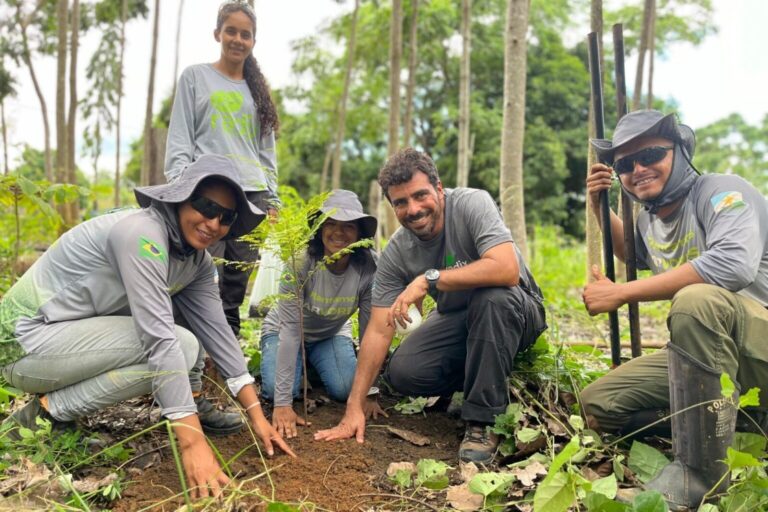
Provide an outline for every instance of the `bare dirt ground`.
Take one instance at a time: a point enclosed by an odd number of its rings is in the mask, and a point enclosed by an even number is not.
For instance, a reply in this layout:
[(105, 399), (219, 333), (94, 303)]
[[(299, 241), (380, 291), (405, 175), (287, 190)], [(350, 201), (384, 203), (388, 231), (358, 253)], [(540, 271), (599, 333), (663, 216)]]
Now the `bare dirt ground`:
[[(307, 510), (330, 510), (339, 511), (387, 509), (387, 502), (401, 510), (405, 499), (390, 495), (393, 490), (386, 476), (388, 463), (406, 461), (415, 463), (424, 458), (438, 459), (455, 466), (460, 437), (463, 433), (463, 424), (442, 412), (429, 411), (425, 414), (403, 415), (390, 409), (390, 417), (369, 422), (365, 443), (361, 445), (353, 440), (327, 443), (313, 441), (315, 430), (335, 426), (344, 412), (343, 404), (329, 402), (319, 407), (309, 416), (311, 427), (300, 427), (298, 436), (289, 443), (298, 455), (297, 460), (281, 454), (264, 461), (247, 433), (212, 440), (226, 459), (237, 456), (230, 468), (242, 489), (237, 494), (235, 510), (261, 510), (266, 508), (265, 501), (274, 500), (301, 506)], [(143, 509), (167, 511), (176, 510), (184, 504), (179, 478), (170, 448), (166, 447), (159, 452), (156, 462), (144, 470), (135, 472), (121, 499), (110, 506), (117, 512), (125, 512)], [(430, 443), (425, 446), (418, 446), (390, 434), (385, 428), (389, 425), (429, 437)], [(391, 399), (383, 399), (382, 406), (391, 407), (395, 402)], [(427, 508), (416, 502), (410, 505), (417, 510)], [(442, 503), (433, 503), (435, 507), (442, 508)], [(298, 413), (303, 404), (296, 403)]]

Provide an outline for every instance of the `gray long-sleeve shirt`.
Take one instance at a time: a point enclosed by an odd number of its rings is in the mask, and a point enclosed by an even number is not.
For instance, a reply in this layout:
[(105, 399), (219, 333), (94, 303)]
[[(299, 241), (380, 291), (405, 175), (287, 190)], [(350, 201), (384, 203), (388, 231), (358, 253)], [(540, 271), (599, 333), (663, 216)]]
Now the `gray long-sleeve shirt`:
[(131, 315), (148, 360), (149, 370), (156, 373), (153, 382), (154, 393), (164, 415), (176, 418), (196, 411), (190, 389), (185, 360), (174, 330), (173, 305), (177, 306), (235, 394), (245, 383), (254, 380), (248, 374), (242, 351), (226, 321), (220, 301), (212, 258), (204, 251), (182, 250), (170, 241), (180, 241), (173, 207), (152, 209), (126, 210), (97, 217), (77, 226), (63, 235), (22, 277), (6, 294), (0, 304), (0, 321), (5, 335), (0, 348), (0, 364), (8, 363), (36, 350), (35, 329), (43, 324), (109, 315)]
[[(352, 336), (349, 318), (359, 308), (359, 332), (361, 340), (369, 321), (371, 309), (371, 288), (376, 269), (375, 258), (362, 265), (352, 262), (342, 274), (335, 274), (325, 268), (321, 268), (312, 274), (303, 289), (303, 321), (305, 341), (311, 343), (327, 339), (337, 335)], [(296, 367), (297, 354), (300, 346), (299, 311), (295, 299), (286, 299), (280, 301), (277, 307), (270, 310), (262, 325), (262, 335), (279, 332), (278, 349), (275, 373), (274, 405), (279, 406), (291, 405), (292, 399), (292, 390)], [(299, 282), (303, 282), (316, 262), (308, 258), (299, 276)], [(280, 294), (294, 294), (294, 284), (283, 279), (280, 286)]]
[(705, 282), (745, 295), (768, 307), (768, 204), (765, 197), (746, 181), (738, 176), (713, 174), (699, 177), (679, 207), (670, 217), (664, 219), (643, 210), (638, 217), (636, 231), (638, 268), (649, 269), (657, 274), (689, 262)]
[(204, 154), (219, 154), (229, 157), (237, 166), (243, 188), (246, 192), (268, 190), (272, 199), (277, 200), (277, 170), (274, 132), (263, 134), (259, 124), (256, 106), (245, 80), (232, 80), (215, 69), (212, 64), (198, 64), (186, 68), (180, 76), (171, 115), (166, 150), (165, 175), (169, 183), (179, 177), (186, 166)]

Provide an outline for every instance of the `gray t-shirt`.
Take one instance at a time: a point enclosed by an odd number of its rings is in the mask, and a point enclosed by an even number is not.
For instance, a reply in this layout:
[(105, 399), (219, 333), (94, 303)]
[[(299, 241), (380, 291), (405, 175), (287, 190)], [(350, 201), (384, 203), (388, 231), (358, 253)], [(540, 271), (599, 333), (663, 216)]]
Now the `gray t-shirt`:
[[(373, 291), (373, 307), (389, 307), (413, 280), (430, 268), (441, 269), (459, 268), (479, 259), (488, 250), (500, 244), (513, 241), (510, 231), (504, 224), (501, 213), (492, 198), (486, 191), (467, 188), (445, 189), (445, 222), (443, 231), (432, 240), (422, 241), (407, 229), (399, 228), (389, 241), (380, 258)], [(467, 308), (472, 289), (450, 292), (437, 291), (437, 310), (442, 313)], [(523, 260), (521, 254), (517, 251), (521, 286), (541, 296), (540, 291)]]
[[(363, 265), (351, 261), (344, 274), (336, 274), (322, 267), (312, 273), (303, 289), (303, 322), (305, 341), (310, 343), (328, 339), (336, 335), (352, 337), (352, 333), (349, 318), (359, 307), (359, 332), (361, 340), (369, 322), (371, 307), (371, 291), (373, 278), (376, 271), (376, 260), (372, 258)], [(300, 346), (299, 312), (294, 298), (281, 300), (277, 307), (270, 310), (262, 325), (262, 335), (279, 332), (278, 349), (275, 373), (276, 377), (274, 403), (278, 406), (290, 405), (292, 401), (292, 390), (296, 367), (297, 356)], [(303, 281), (316, 262), (308, 257), (300, 273), (299, 282)], [(280, 294), (294, 293), (293, 283), (283, 279), (280, 286)]]
[(690, 262), (705, 282), (751, 297), (768, 307), (768, 206), (765, 199), (753, 186), (739, 176), (714, 174), (699, 177), (677, 211), (665, 220), (643, 210), (638, 217), (636, 231), (638, 268), (648, 269), (657, 274)]
[(35, 329), (44, 324), (113, 315), (131, 315), (138, 335), (147, 355), (149, 370), (156, 373), (153, 382), (156, 397), (164, 415), (198, 412), (191, 394), (185, 359), (176, 336), (172, 308), (176, 306), (228, 382), (249, 378), (242, 351), (225, 319), (215, 278), (215, 270), (210, 256), (204, 251), (193, 251), (185, 256), (177, 255), (169, 243), (171, 228), (161, 212), (153, 207), (141, 210), (125, 210), (97, 217), (81, 224), (62, 235), (5, 295), (0, 303), (0, 324), (5, 335), (0, 346), (0, 364), (11, 362), (37, 349)]
[(275, 137), (273, 132), (262, 136), (255, 103), (245, 80), (233, 80), (223, 75), (210, 64), (198, 64), (186, 68), (180, 76), (171, 115), (166, 150), (165, 175), (169, 183), (180, 176), (184, 168), (204, 154), (217, 154), (229, 157), (237, 166), (243, 188), (246, 192), (268, 190), (272, 198), (277, 198), (277, 171), (275, 149)]

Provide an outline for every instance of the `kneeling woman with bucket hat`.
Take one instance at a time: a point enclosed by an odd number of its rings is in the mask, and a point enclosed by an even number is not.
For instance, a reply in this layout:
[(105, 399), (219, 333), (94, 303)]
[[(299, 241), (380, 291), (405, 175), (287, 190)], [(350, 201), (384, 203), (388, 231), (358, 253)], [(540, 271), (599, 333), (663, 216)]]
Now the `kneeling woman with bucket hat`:
[[(261, 345), (262, 351), (261, 374), (263, 396), (274, 401), (273, 424), (279, 432), (289, 438), (296, 436), (296, 425), (306, 423), (292, 409), (292, 400), (299, 395), (302, 370), (300, 315), (302, 315), (307, 361), (318, 373), (330, 397), (339, 401), (346, 401), (351, 388), (356, 366), (356, 358), (352, 342), (352, 331), (349, 319), (359, 308), (359, 334), (361, 339), (368, 323), (371, 309), (371, 293), (376, 266), (375, 254), (368, 248), (360, 248), (313, 272), (318, 263), (324, 258), (336, 254), (358, 240), (375, 237), (377, 220), (364, 212), (356, 193), (347, 190), (334, 190), (319, 210), (329, 215), (310, 242), (298, 282), (308, 280), (302, 289), (303, 311), (299, 312), (296, 301), (291, 299), (282, 300), (276, 308), (272, 308), (263, 323)], [(279, 291), (285, 295), (293, 292), (293, 283), (283, 279)]]
[[(205, 249), (217, 241), (247, 234), (263, 220), (265, 214), (246, 199), (232, 162), (223, 156), (205, 155), (189, 166), (182, 178), (171, 184), (136, 188), (135, 193), (142, 210), (122, 210), (86, 221), (64, 234), (5, 295), (0, 305), (0, 372), (10, 384), (36, 397), (5, 421), (11, 424), (10, 435), (17, 435), (17, 426), (35, 429), (37, 415), (49, 419), (56, 427), (131, 397), (152, 392), (164, 416), (172, 421), (180, 444), (184, 469), (195, 498), (218, 494), (227, 481), (202, 433), (187, 374), (196, 360), (200, 341), (246, 412), (255, 432), (272, 455), (274, 443), (292, 456), (291, 450), (265, 418), (239, 345), (227, 323), (220, 302), (213, 263)], [(190, 329), (182, 328), (174, 323), (174, 309), (181, 313)]]

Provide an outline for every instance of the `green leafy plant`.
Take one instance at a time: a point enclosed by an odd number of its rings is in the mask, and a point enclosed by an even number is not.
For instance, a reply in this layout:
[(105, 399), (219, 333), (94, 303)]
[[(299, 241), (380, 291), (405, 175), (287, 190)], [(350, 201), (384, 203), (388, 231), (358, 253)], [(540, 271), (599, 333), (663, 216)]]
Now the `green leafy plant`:
[(449, 481), (447, 472), (450, 466), (443, 462), (432, 459), (422, 459), (416, 464), (417, 474), (414, 482), (417, 487), (422, 486), (434, 490), (441, 490), (447, 488)]

